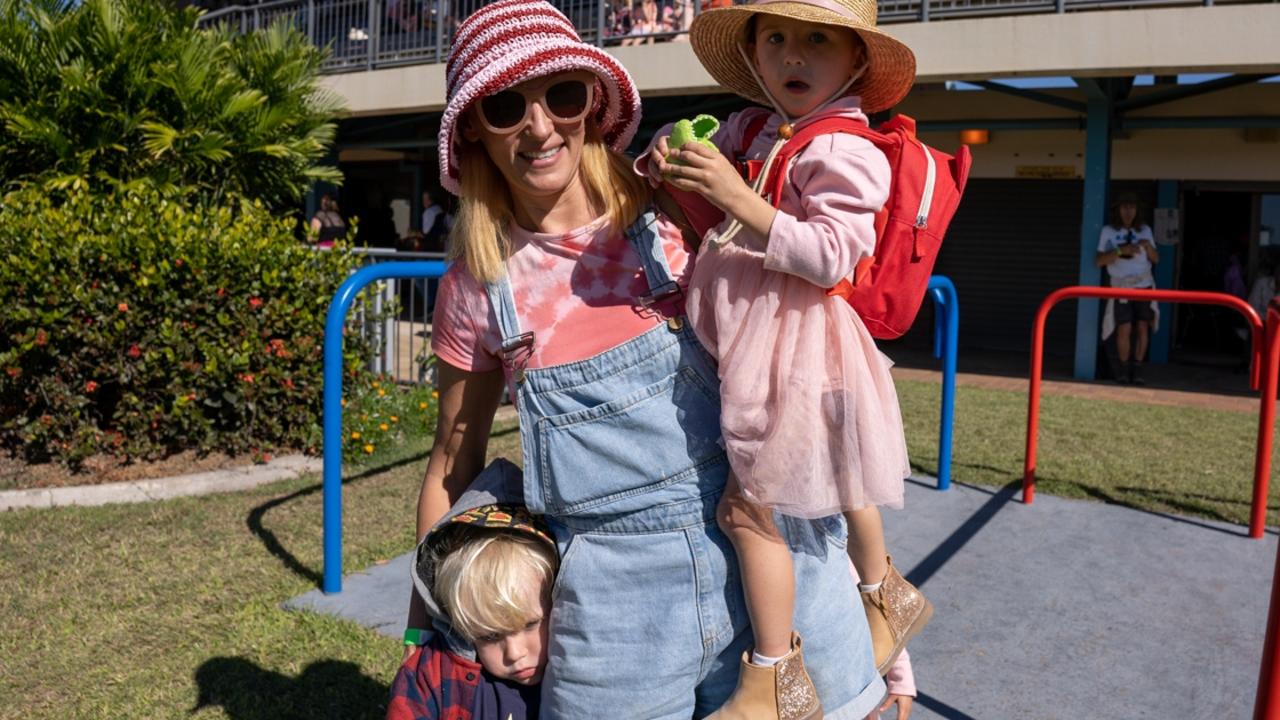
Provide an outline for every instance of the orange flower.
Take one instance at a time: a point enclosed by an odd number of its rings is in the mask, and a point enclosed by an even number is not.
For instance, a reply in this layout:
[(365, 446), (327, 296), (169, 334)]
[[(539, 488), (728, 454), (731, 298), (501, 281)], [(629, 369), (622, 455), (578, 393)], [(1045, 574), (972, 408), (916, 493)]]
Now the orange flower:
[(246, 373), (241, 375), (241, 379), (246, 383), (253, 384), (255, 377), (252, 373)]
[(351, 439), (354, 440), (359, 440), (362, 436), (360, 432), (358, 431), (353, 431), (351, 434)]
[(392, 423), (397, 423), (398, 421), (398, 417), (394, 415), (393, 415), (389, 417), (389, 418)]
[(377, 393), (379, 397), (383, 397), (387, 394), (385, 390), (380, 388), (381, 389), (378, 389)]
[(363, 449), (366, 454), (371, 454), (375, 451), (375, 446), (371, 444), (366, 444)]
[(428, 403), (426, 402), (420, 402), (419, 404), (419, 408), (420, 410), (424, 410), (428, 408)]
[(117, 308), (119, 312), (123, 313), (129, 310), (128, 304), (123, 302), (118, 304)]
[(379, 425), (379, 429), (385, 432), (389, 430), (389, 426), (387, 423), (383, 423)]
[(48, 338), (46, 331), (42, 329), (38, 329), (33, 343), (37, 346), (43, 346), (47, 344)]

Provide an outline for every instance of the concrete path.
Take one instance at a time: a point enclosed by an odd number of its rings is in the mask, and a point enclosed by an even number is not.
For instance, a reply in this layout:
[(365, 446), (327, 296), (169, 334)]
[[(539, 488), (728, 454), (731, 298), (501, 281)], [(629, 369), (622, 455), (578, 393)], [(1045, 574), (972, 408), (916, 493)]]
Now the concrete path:
[(291, 455), (273, 459), (268, 463), (231, 468), (165, 478), (90, 485), (0, 491), (0, 511), (27, 508), (47, 508), (65, 506), (97, 506), (109, 504), (147, 502), (182, 497), (243, 490), (309, 473), (320, 473), (323, 467), (322, 459), (301, 455)]
[[(912, 718), (1084, 719), (1089, 718), (1250, 718), (1277, 544), (1274, 533), (1259, 541), (1248, 540), (1242, 527), (1149, 513), (1096, 503), (1040, 495), (1033, 506), (1020, 505), (1014, 492), (957, 485), (941, 494), (925, 483), (909, 481), (906, 512), (886, 512), (887, 537), (897, 564), (936, 603), (936, 617), (911, 647), (921, 694)], [(327, 597), (317, 590), (286, 602), (287, 607), (340, 615), (398, 638), (410, 586), (407, 555), (347, 577), (341, 594)]]

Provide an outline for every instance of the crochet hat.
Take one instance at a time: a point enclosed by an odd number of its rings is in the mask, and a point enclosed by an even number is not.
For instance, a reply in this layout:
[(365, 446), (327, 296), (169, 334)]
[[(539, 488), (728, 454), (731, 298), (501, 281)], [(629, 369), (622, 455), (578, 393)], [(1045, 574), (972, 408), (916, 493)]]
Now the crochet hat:
[(765, 105), (772, 104), (754, 77), (741, 48), (747, 44), (746, 27), (750, 18), (758, 14), (775, 15), (815, 23), (850, 28), (856, 32), (866, 46), (867, 68), (850, 87), (851, 93), (860, 96), (864, 112), (873, 113), (893, 107), (906, 96), (914, 82), (916, 70), (915, 54), (904, 44), (876, 28), (877, 12), (876, 0), (754, 0), (751, 4), (707, 10), (694, 19), (690, 32), (691, 43), (700, 61), (715, 80), (737, 94)]
[(447, 60), (447, 103), (439, 131), (438, 147), (441, 187), (456, 195), (460, 193), (459, 173), (455, 156), (458, 147), (455, 131), (459, 117), (475, 101), (532, 79), (563, 72), (588, 71), (597, 76), (594, 118), (605, 144), (620, 152), (628, 146), (637, 129), (640, 118), (640, 97), (631, 77), (622, 65), (605, 52), (582, 42), (570, 21), (550, 3), (543, 0), (502, 0), (482, 7), (461, 23), (456, 32)]

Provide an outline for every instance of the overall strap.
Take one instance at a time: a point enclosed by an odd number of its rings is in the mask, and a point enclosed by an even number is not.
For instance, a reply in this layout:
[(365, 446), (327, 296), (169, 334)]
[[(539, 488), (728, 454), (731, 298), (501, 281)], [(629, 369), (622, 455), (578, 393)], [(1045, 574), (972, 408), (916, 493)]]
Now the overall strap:
[(500, 278), (492, 282), (485, 283), (484, 287), (501, 335), (501, 350), (503, 362), (518, 373), (522, 372), (533, 349), (534, 332), (522, 333), (516, 311), (514, 297), (508, 275), (504, 273)]
[(679, 294), (681, 290), (672, 275), (657, 227), (657, 216), (653, 208), (648, 208), (623, 232), (639, 257), (645, 274), (649, 292), (638, 300), (642, 305), (648, 307)]

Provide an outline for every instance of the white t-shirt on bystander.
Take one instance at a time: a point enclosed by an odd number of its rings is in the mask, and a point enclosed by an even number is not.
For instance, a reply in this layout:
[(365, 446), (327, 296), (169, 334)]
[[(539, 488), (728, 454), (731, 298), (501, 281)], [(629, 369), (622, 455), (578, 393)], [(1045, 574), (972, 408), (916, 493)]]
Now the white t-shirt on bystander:
[(1155, 287), (1152, 275), (1152, 264), (1145, 253), (1138, 246), (1143, 240), (1154, 243), (1154, 235), (1149, 225), (1143, 225), (1138, 228), (1117, 228), (1107, 225), (1102, 230), (1097, 250), (1100, 253), (1110, 252), (1126, 245), (1133, 245), (1135, 255), (1129, 258), (1119, 257), (1107, 267), (1113, 287)]

